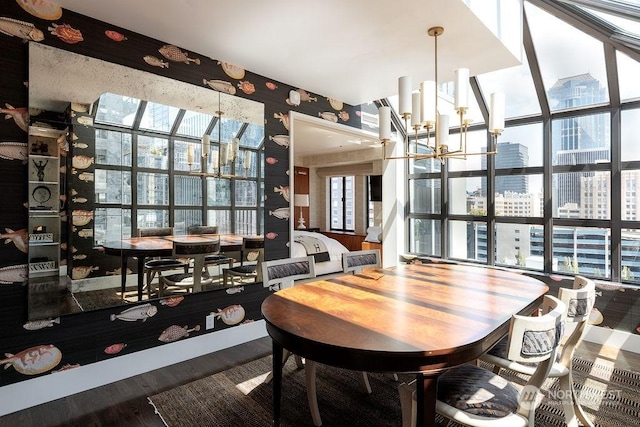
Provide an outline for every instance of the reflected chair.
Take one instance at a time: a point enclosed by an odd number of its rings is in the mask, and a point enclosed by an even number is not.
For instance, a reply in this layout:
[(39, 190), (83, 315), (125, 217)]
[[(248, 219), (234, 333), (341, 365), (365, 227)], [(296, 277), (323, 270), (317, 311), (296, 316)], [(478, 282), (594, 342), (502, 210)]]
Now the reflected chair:
[(264, 258), (264, 237), (243, 237), (241, 252), (241, 261), (239, 266), (228, 268), (223, 270), (223, 278), (224, 286), (229, 286), (229, 279), (231, 279), (233, 285), (235, 285), (235, 277), (241, 280), (248, 278), (252, 278), (256, 282), (262, 281), (262, 271), (260, 265)]
[[(508, 359), (515, 362), (532, 362), (538, 364), (524, 388), (520, 390), (507, 380), (488, 370), (471, 363), (464, 364), (447, 370), (438, 378), (436, 412), (446, 418), (467, 426), (498, 427), (517, 427), (534, 426), (535, 412), (540, 387), (548, 377), (557, 353), (562, 334), (565, 314), (567, 307), (563, 302), (552, 296), (546, 295), (543, 301), (542, 316), (525, 316), (515, 315), (511, 317), (507, 355)], [(399, 389), (403, 422), (403, 427), (414, 426), (416, 414), (415, 395), (415, 382), (400, 384)]]
[(355, 274), (359, 274), (366, 268), (380, 267), (381, 264), (380, 259), (380, 249), (374, 249), (372, 250), (365, 250), (346, 252), (342, 254), (342, 258), (343, 272), (347, 273), (351, 272)]
[[(229, 268), (233, 268), (234, 259), (218, 252), (207, 255), (204, 262), (207, 272), (211, 275), (208, 267), (217, 266), (219, 269), (218, 277), (220, 277), (222, 269), (221, 266), (227, 264)], [(219, 244), (218, 226), (189, 226), (187, 229), (187, 235), (218, 235), (218, 242)]]
[[(590, 279), (580, 276), (575, 276), (572, 289), (566, 288), (559, 288), (558, 298), (567, 305), (566, 322), (576, 326), (560, 346), (559, 356), (554, 362), (549, 374), (549, 378), (558, 378), (562, 399), (562, 403), (567, 426), (574, 427), (578, 425), (578, 419), (583, 425), (593, 427), (593, 423), (586, 415), (581, 407), (573, 384), (572, 365), (572, 360), (575, 349), (585, 334), (589, 316), (595, 301), (595, 283)], [(501, 369), (508, 369), (524, 375), (533, 375), (536, 369), (535, 365), (513, 362), (506, 357), (507, 338), (506, 337), (479, 359), (494, 366), (494, 373), (499, 373)]]
[[(179, 259), (163, 257), (159, 257), (146, 260), (145, 259), (144, 268), (144, 273), (146, 277), (146, 284), (148, 297), (151, 297), (152, 287), (152, 281), (157, 273), (159, 278), (158, 282), (160, 283), (161, 272), (184, 268), (184, 273), (188, 273), (190, 264)], [(150, 228), (143, 228), (139, 229), (138, 234), (139, 237), (157, 237), (170, 236), (174, 235), (172, 227), (152, 227)]]
[(219, 251), (219, 243), (211, 242), (187, 242), (173, 241), (173, 256), (181, 258), (188, 258), (193, 260), (193, 268), (192, 273), (180, 273), (162, 276), (160, 277), (161, 285), (159, 292), (160, 296), (163, 296), (163, 287), (176, 287), (185, 288), (189, 291), (194, 292), (200, 292), (204, 286), (211, 284), (213, 280), (209, 275), (205, 268), (204, 261), (206, 256), (213, 252)]

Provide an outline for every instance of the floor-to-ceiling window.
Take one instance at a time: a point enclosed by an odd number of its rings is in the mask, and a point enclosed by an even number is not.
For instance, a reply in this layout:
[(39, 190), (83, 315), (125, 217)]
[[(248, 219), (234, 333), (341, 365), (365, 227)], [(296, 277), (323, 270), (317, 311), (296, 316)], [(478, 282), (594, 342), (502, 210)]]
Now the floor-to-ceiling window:
[[(640, 23), (618, 17), (614, 2), (605, 2), (605, 7), (612, 7), (610, 14), (570, 4), (540, 0), (526, 0), (523, 44), (524, 60), (520, 66), (472, 77), (471, 88), (476, 97), (471, 112), (479, 105), (468, 134), (469, 151), (487, 146), (486, 126), (489, 94), (498, 90), (506, 93), (506, 128), (498, 140), (496, 155), (441, 162), (431, 159), (408, 161), (406, 224), (408, 237), (408, 250), (414, 253), (494, 265), (516, 266), (530, 270), (575, 274), (631, 282), (640, 282), (640, 196), (637, 185), (640, 180), (640, 135), (636, 125), (640, 119), (640, 86), (636, 83), (640, 70)], [(442, 84), (439, 89), (444, 109), (451, 98), (452, 84)], [(426, 151), (426, 134), (418, 133), (418, 150)], [(449, 145), (456, 144), (460, 132), (452, 127)]]

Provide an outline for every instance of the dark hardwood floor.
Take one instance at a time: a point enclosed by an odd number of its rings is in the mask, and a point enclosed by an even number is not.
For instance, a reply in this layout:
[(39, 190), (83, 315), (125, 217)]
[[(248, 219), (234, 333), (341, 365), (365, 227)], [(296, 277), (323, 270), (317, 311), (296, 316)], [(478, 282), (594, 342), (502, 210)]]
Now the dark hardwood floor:
[(42, 427), (93, 426), (97, 427), (108, 426), (143, 426), (164, 427), (163, 421), (154, 413), (154, 408), (148, 402), (147, 397), (182, 384), (219, 372), (269, 354), (271, 350), (271, 339), (266, 337), (143, 374), (70, 396), (0, 417), (0, 427)]
[[(91, 390), (0, 417), (0, 427), (43, 427), (92, 426), (96, 427), (111, 426), (143, 426), (164, 427), (163, 423), (148, 402), (147, 397), (157, 393), (204, 377), (270, 354), (271, 350), (271, 339), (266, 337), (237, 346), (123, 380)], [(620, 368), (640, 372), (640, 358), (637, 354), (583, 341), (576, 350), (576, 355), (603, 363), (615, 365)]]

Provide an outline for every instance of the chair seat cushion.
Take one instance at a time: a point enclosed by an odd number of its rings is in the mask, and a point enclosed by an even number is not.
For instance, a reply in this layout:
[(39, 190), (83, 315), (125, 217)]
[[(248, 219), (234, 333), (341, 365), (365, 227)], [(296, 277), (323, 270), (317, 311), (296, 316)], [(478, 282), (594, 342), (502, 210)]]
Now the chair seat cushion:
[[(166, 284), (174, 286), (178, 286), (193, 287), (193, 278), (192, 274), (188, 273), (181, 273), (177, 274), (173, 274), (161, 277)], [(201, 278), (201, 285), (208, 285), (212, 283), (213, 279), (207, 275), (203, 274)]]
[(144, 267), (148, 269), (169, 268), (178, 268), (185, 267), (187, 264), (179, 260), (167, 258), (168, 259), (156, 259), (150, 260), (145, 262)]
[(239, 266), (228, 269), (228, 271), (233, 273), (240, 274), (247, 274), (245, 275), (254, 274), (256, 271), (256, 266), (254, 265), (247, 265), (243, 266)]
[(509, 381), (489, 371), (471, 364), (466, 364), (451, 369), (442, 374), (438, 381), (438, 400), (460, 410), (474, 415), (491, 418), (501, 418), (517, 412), (519, 392)]
[(232, 259), (232, 258), (222, 255), (207, 255), (204, 260), (205, 263), (229, 263)]

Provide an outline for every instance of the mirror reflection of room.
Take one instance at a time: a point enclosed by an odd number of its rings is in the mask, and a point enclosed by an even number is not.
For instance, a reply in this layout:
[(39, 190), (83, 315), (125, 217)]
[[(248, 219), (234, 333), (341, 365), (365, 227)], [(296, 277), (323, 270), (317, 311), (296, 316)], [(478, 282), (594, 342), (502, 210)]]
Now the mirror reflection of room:
[[(51, 305), (60, 305), (61, 313), (52, 313), (52, 307), (30, 306), (30, 319), (125, 304), (162, 295), (181, 294), (223, 287), (222, 271), (241, 262), (242, 237), (261, 235), (263, 231), (261, 209), (264, 200), (262, 196), (264, 127), (263, 104), (100, 61), (50, 47), (35, 44), (30, 47), (30, 84), (29, 91), (32, 123), (46, 127), (49, 112), (69, 114), (71, 127), (61, 158), (69, 158), (69, 168), (61, 168), (64, 186), (59, 197), (66, 203), (60, 213), (60, 277), (56, 288), (67, 286), (66, 298), (49, 298)], [(218, 249), (230, 262), (207, 266), (203, 274), (211, 275), (205, 286), (165, 286), (163, 275), (193, 273), (193, 259), (182, 259), (175, 263), (176, 268), (159, 271), (148, 284), (147, 264), (171, 258), (175, 239), (195, 239), (189, 228), (211, 226), (216, 231), (202, 236), (207, 242), (217, 240)], [(57, 175), (59, 168), (39, 154), (31, 153), (30, 183), (46, 182), (49, 168)], [(46, 71), (53, 64), (60, 64), (60, 74), (68, 78), (53, 85)], [(116, 250), (127, 244), (131, 247), (153, 247), (153, 251), (135, 253)], [(165, 236), (138, 237), (151, 229), (170, 229)], [(42, 302), (34, 288), (29, 300)], [(127, 81), (112, 79), (113, 75), (125, 76)], [(140, 85), (141, 78), (157, 81)], [(93, 82), (86, 85), (76, 85), (78, 81)], [(137, 255), (144, 259), (140, 264)]]

